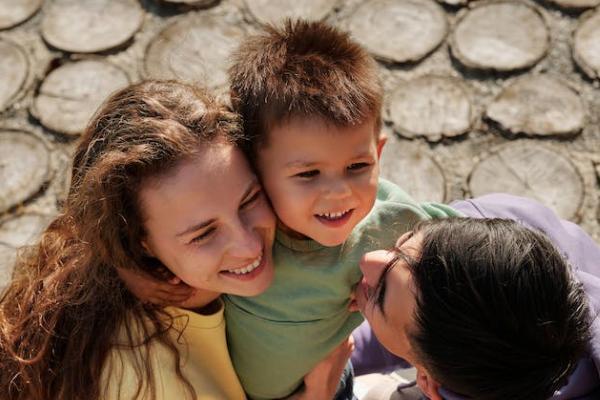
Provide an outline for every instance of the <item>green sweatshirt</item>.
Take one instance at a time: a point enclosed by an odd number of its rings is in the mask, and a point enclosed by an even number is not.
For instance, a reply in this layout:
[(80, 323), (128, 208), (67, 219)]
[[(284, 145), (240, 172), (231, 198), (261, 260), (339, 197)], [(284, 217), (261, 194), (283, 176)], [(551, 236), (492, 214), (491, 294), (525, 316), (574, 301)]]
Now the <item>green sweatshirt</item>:
[(273, 399), (287, 396), (294, 392), (302, 383), (304, 375), (346, 338), (363, 320), (361, 314), (348, 312), (349, 297), (354, 285), (358, 283), (362, 275), (358, 263), (363, 254), (371, 250), (391, 248), (401, 234), (411, 229), (418, 220), (459, 215), (455, 210), (442, 204), (428, 203), (418, 204), (396, 185), (384, 180), (380, 180), (375, 204), (372, 210), (354, 229), (344, 244), (334, 247), (325, 247), (312, 240), (292, 238), (281, 231), (277, 232), (273, 250), (275, 273), (273, 284), (262, 294), (254, 297), (225, 296), (228, 343), (234, 367), (247, 394), (254, 399)]

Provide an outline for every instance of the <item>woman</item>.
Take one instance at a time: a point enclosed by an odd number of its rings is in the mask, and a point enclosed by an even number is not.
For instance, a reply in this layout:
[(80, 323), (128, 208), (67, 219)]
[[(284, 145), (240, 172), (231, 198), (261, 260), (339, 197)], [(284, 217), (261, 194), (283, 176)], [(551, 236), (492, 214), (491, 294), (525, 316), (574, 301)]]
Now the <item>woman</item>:
[(380, 342), (393, 355), (404, 358), (419, 369), (417, 382), (430, 399), (598, 399), (600, 395), (600, 327), (596, 317), (600, 303), (600, 247), (575, 224), (559, 219), (551, 210), (531, 200), (507, 195), (496, 194), (451, 204), (469, 218), (440, 220), (421, 223), (410, 233), (401, 237), (393, 251), (379, 251), (366, 254), (360, 262), (365, 278), (356, 291), (357, 305), (364, 314), (379, 342), (372, 336), (368, 325), (361, 326), (355, 333), (357, 352), (352, 358), (357, 370), (373, 369), (376, 363), (382, 368), (399, 360), (382, 352)]
[[(89, 124), (74, 155), (72, 181), (63, 212), (47, 227), (38, 244), (24, 251), (16, 265), (14, 278), (0, 299), (0, 391), (6, 399), (191, 398), (242, 399), (244, 394), (227, 355), (220, 293), (248, 296), (262, 292), (270, 284), (273, 272), (271, 256), (275, 219), (256, 179), (234, 142), (239, 131), (238, 118), (207, 94), (194, 87), (171, 81), (149, 81), (129, 86), (110, 97)], [(175, 275), (195, 289), (192, 295), (182, 290), (183, 308), (166, 308), (141, 302), (124, 287), (116, 270), (150, 273), (167, 281)], [(350, 349), (342, 347), (316, 368), (316, 374), (306, 376), (306, 390), (298, 397), (328, 396), (337, 383)]]

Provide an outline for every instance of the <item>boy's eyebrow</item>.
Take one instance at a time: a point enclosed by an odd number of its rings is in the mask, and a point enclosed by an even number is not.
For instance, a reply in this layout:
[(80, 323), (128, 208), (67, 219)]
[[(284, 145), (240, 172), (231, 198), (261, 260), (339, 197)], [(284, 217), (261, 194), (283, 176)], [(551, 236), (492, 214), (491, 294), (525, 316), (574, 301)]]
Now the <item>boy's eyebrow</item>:
[[(206, 227), (210, 225), (217, 220), (213, 218), (206, 221), (201, 222), (190, 226), (180, 233), (176, 234), (176, 237), (180, 237), (190, 233), (201, 229)], [(244, 200), (258, 183), (257, 179), (253, 179), (249, 184), (241, 197), (240, 202)]]
[(285, 167), (288, 168), (304, 168), (313, 167), (317, 165), (319, 163), (314, 162), (310, 162), (306, 161), (296, 160), (297, 161), (292, 161), (286, 164)]

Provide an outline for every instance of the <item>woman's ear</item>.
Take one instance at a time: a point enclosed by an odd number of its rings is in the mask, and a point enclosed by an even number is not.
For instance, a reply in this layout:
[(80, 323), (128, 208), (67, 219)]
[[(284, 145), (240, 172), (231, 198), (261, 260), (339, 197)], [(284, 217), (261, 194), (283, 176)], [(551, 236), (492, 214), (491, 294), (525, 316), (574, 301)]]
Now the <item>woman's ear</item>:
[(431, 400), (444, 400), (441, 396), (438, 391), (441, 385), (434, 379), (431, 376), (424, 368), (418, 367), (417, 370), (417, 384), (423, 393)]
[(377, 141), (377, 155), (378, 159), (380, 159), (382, 152), (384, 146), (387, 141), (387, 136), (382, 132), (380, 132)]

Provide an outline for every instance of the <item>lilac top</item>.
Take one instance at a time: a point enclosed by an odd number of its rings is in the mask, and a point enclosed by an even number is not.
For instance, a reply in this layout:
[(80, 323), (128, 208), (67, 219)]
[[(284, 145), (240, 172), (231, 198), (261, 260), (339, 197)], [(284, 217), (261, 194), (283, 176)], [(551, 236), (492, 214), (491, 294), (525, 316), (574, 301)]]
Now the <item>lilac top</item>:
[[(504, 194), (491, 194), (474, 199), (454, 202), (450, 205), (470, 218), (502, 218), (515, 220), (528, 227), (543, 231), (560, 250), (573, 267), (576, 278), (582, 283), (587, 294), (591, 311), (594, 319), (592, 325), (592, 339), (588, 355), (581, 359), (575, 371), (569, 378), (568, 383), (554, 394), (551, 400), (590, 400), (600, 398), (600, 321), (597, 317), (600, 310), (600, 246), (596, 243), (580, 228), (575, 224), (558, 218), (555, 213), (546, 207), (530, 199)], [(358, 374), (402, 367), (402, 360), (386, 351), (377, 341), (365, 322), (353, 334), (357, 347), (351, 359)], [(447, 400), (464, 400), (464, 398), (442, 388), (439, 393)]]

